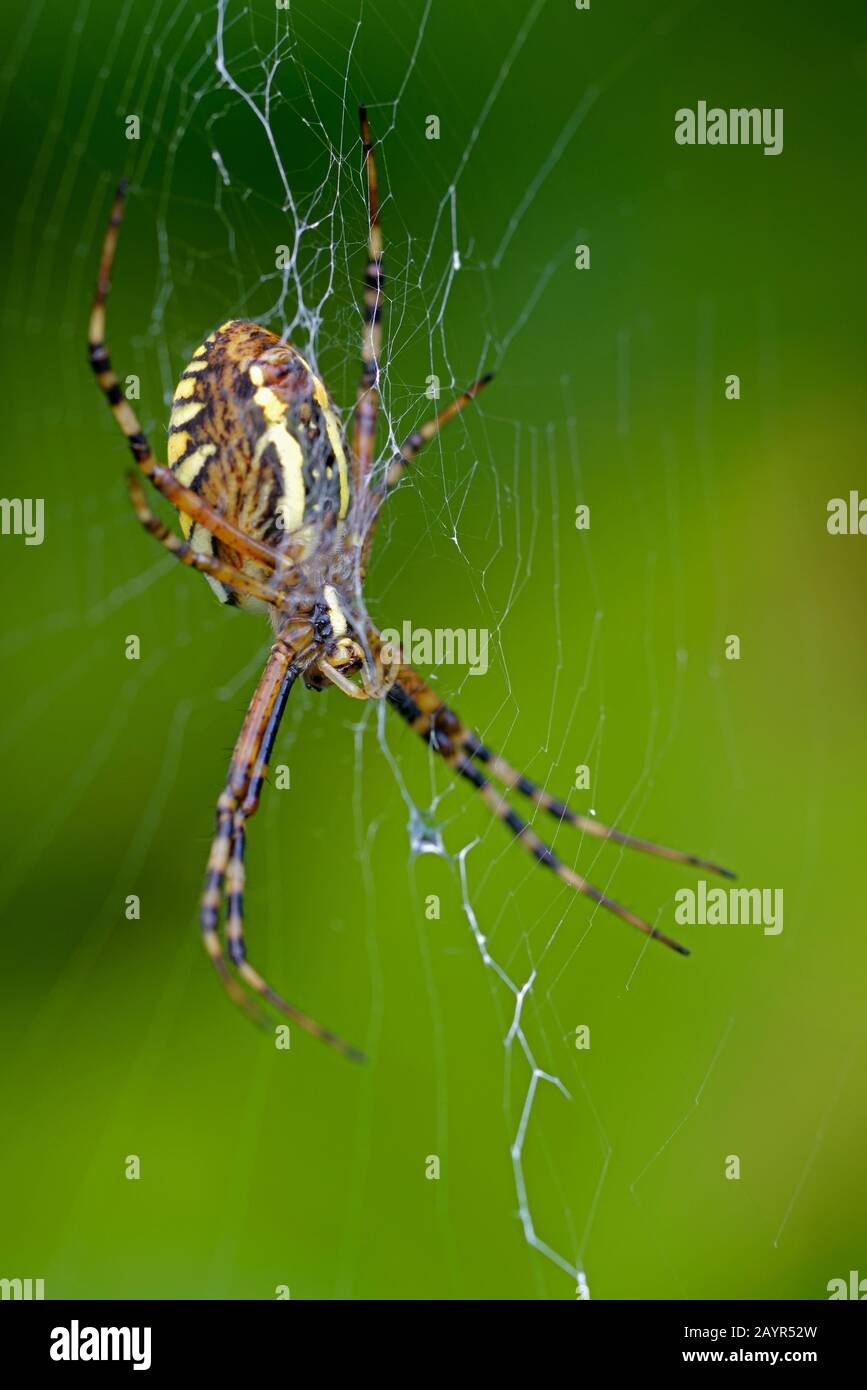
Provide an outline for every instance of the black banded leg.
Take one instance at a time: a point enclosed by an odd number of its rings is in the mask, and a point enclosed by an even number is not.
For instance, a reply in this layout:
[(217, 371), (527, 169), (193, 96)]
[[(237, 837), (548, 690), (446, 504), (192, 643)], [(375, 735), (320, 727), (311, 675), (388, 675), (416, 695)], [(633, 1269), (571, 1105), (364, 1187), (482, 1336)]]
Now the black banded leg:
[(230, 971), (219, 936), (219, 924), (225, 878), (232, 840), (233, 810), (234, 796), (226, 789), (218, 802), (216, 832), (211, 846), (200, 908), (200, 925), (204, 947), (228, 996), (257, 1026), (264, 1027), (267, 1021), (263, 1013), (248, 996)]
[(353, 488), (355, 496), (360, 496), (369, 479), (374, 457), (378, 409), (379, 362), (382, 340), (381, 315), (384, 277), (382, 267), (383, 245), (379, 217), (378, 185), (375, 160), (370, 139), (366, 107), (359, 108), (360, 125), (365, 165), (368, 195), (368, 260), (365, 275), (364, 300), (364, 321), (362, 337), (362, 372), (358, 390), (354, 419), (353, 440)]
[(257, 809), (259, 792), (266, 769), (264, 765), (258, 782), (251, 783), (242, 808), (237, 809), (233, 820), (231, 846), (226, 871), (226, 949), (230, 960), (246, 985), (280, 1013), (314, 1037), (332, 1047), (353, 1061), (364, 1062), (364, 1054), (290, 1003), (272, 987), (247, 958), (244, 924), (246, 821)]
[[(374, 461), (382, 339), (381, 315), (382, 311), (384, 276), (382, 267), (383, 243), (379, 217), (378, 181), (366, 109), (362, 106), (359, 112), (368, 191), (368, 261), (365, 274), (364, 303), (364, 325), (362, 341), (362, 372), (355, 409), (353, 439), (353, 484), (356, 496), (360, 496), (370, 477)], [(365, 574), (374, 534), (378, 510), (387, 493), (399, 479), (408, 465), (441, 428), (471, 401), (494, 376), (489, 373), (476, 382), (447, 406), (434, 418), (412, 433), (390, 463), (385, 477), (375, 493), (375, 510), (369, 521), (361, 547), (361, 572)]]
[(226, 786), (218, 802), (216, 831), (208, 862), (200, 916), (204, 945), (232, 999), (250, 1011), (252, 1002), (229, 970), (219, 937), (219, 921), (222, 902), (226, 898), (226, 953), (240, 980), (251, 990), (300, 1027), (354, 1060), (364, 1060), (361, 1053), (277, 994), (247, 959), (244, 935), (244, 865), (246, 820), (256, 812), (272, 748), (288, 698), (300, 669), (278, 642), (273, 649), (249, 708), (231, 760)]
[[(552, 869), (563, 882), (644, 933), (681, 954), (688, 955), (687, 949), (602, 892), (563, 863), (554, 852), (514, 810), (501, 792), (497, 790), (472, 759), (493, 762), (495, 757), (466, 727), (455, 712), (449, 708), (413, 669), (404, 665), (386, 699), (416, 733), (479, 793), (492, 813), (507, 826), (526, 850), (543, 866)], [(532, 788), (551, 803), (540, 800), (536, 803), (557, 817), (563, 805), (554, 801), (500, 760), (497, 771), (511, 776), (508, 786), (529, 796)], [(705, 861), (625, 836), (624, 844), (652, 852), (661, 851), (665, 857), (704, 867)], [(614, 832), (609, 838), (617, 838), (623, 832)]]
[(553, 797), (489, 749), (470, 732), (462, 743), (464, 751), (487, 768), (494, 779), (510, 790), (515, 790), (559, 821), (568, 823), (583, 833), (653, 855), (729, 878), (737, 877), (733, 871), (699, 857), (628, 834), (589, 817), (574, 812), (561, 801)]
[(660, 931), (591, 884), (586, 879), (564, 864), (553, 851), (514, 810), (505, 798), (489, 781), (468, 756), (460, 755), (445, 760), (478, 791), (490, 811), (505, 824), (526, 850), (542, 865), (552, 870), (567, 886), (584, 895), (634, 927), (682, 955), (689, 955), (688, 949)]

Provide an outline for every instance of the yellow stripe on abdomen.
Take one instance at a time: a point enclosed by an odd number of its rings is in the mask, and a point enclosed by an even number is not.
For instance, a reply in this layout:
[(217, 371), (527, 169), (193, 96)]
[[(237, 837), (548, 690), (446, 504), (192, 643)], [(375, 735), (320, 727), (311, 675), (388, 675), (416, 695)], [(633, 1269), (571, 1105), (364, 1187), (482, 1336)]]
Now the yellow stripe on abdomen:
[(280, 469), (282, 489), (277, 507), (284, 529), (288, 532), (298, 531), (303, 523), (305, 507), (305, 493), (303, 471), (303, 454), (299, 444), (283, 423), (273, 423), (263, 432), (257, 442), (253, 462), (259, 465), (263, 451), (270, 445), (274, 446)]
[(321, 409), (325, 423), (327, 436), (333, 452), (338, 471), (339, 489), (339, 500), (338, 519), (342, 520), (346, 516), (349, 505), (349, 478), (348, 465), (341, 438), (339, 424), (330, 403), (327, 391), (320, 379), (311, 372), (314, 399)]
[(179, 482), (188, 487), (192, 486), (209, 458), (216, 454), (216, 445), (212, 443), (206, 443), (192, 453), (183, 457), (174, 470), (175, 476)]

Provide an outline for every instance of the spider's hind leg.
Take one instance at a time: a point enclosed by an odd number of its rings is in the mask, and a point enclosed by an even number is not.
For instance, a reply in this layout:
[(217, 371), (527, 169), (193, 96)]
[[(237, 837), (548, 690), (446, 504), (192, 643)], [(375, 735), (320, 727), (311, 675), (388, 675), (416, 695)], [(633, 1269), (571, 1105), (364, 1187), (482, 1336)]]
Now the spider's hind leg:
[(260, 1028), (268, 1023), (264, 1012), (249, 997), (230, 971), (219, 935), (220, 912), (227, 866), (232, 842), (233, 812), (224, 802), (228, 793), (224, 792), (218, 804), (217, 827), (209, 858), (205, 885), (200, 908), (200, 923), (204, 947), (217, 972), (223, 986), (231, 1000)]
[[(204, 946), (232, 1000), (261, 1021), (254, 1004), (230, 970), (229, 961), (236, 971), (241, 982), (288, 1019), (353, 1060), (363, 1061), (363, 1054), (278, 995), (248, 960), (244, 935), (244, 906), (246, 822), (256, 811), (267, 769), (269, 757), (291, 688), (301, 671), (278, 641), (273, 649), (248, 711), (232, 757), (226, 785), (218, 801), (216, 829), (210, 853), (201, 904), (200, 919)], [(220, 909), (226, 899), (226, 952), (219, 938)]]
[(248, 818), (255, 810), (258, 803), (258, 787), (249, 790), (243, 808), (238, 809), (233, 816), (228, 859), (225, 869), (226, 923), (226, 948), (229, 958), (242, 981), (260, 997), (286, 1017), (312, 1035), (355, 1061), (364, 1061), (364, 1054), (294, 1006), (274, 990), (248, 959), (244, 934), (245, 840), (245, 825)]
[(559, 821), (568, 823), (583, 833), (663, 858), (730, 878), (737, 877), (733, 871), (697, 856), (630, 835), (590, 817), (574, 812), (561, 801), (552, 796), (485, 746), (474, 734), (468, 732), (461, 747), (469, 756), (486, 767), (496, 781), (508, 789), (517, 791)]
[(473, 786), (493, 814), (504, 823), (521, 844), (542, 866), (553, 870), (563, 882), (639, 930), (681, 954), (688, 955), (688, 950), (597, 888), (566, 865), (517, 812), (477, 764), (486, 764), (496, 780), (533, 800), (536, 805), (561, 821), (565, 820), (588, 833), (674, 860), (734, 877), (729, 871), (687, 854), (632, 837), (569, 810), (489, 750), (423, 680), (410, 667), (403, 667), (387, 698), (400, 715), (450, 767)]

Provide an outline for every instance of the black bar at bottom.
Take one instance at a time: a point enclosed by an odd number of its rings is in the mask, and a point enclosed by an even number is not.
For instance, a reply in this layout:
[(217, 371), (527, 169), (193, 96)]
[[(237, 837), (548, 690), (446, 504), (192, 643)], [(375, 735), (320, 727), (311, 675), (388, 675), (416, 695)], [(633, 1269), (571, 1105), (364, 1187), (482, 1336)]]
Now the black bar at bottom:
[[(360, 1374), (373, 1361), (384, 1369), (396, 1354), (406, 1370), (405, 1341), (415, 1308), (419, 1308), (419, 1330), (414, 1336), (428, 1373), (440, 1355), (447, 1372), (454, 1369), (455, 1344), (445, 1333), (462, 1321), (461, 1305), (441, 1304), (433, 1316), (425, 1304), (403, 1303), (399, 1326), (391, 1318), (381, 1330), (369, 1304), (354, 1336), (355, 1304), (294, 1302), (22, 1301), (0, 1303), (0, 1330), (4, 1359), (24, 1372), (98, 1375), (101, 1367), (110, 1367), (114, 1374), (158, 1375), (184, 1369), (219, 1375), (273, 1372), (297, 1375), (296, 1349), (319, 1356), (327, 1380), (342, 1352), (352, 1373)], [(482, 1323), (478, 1321), (478, 1303), (470, 1303), (466, 1332), (490, 1366), (500, 1353), (542, 1357), (550, 1370), (551, 1341), (562, 1328), (578, 1367), (666, 1372), (672, 1367), (809, 1365), (823, 1371), (862, 1367), (865, 1326), (861, 1310), (834, 1302), (574, 1302), (566, 1316), (546, 1313), (539, 1328), (530, 1303), (499, 1332), (497, 1305), (488, 1302)], [(320, 1323), (326, 1338), (316, 1336)]]

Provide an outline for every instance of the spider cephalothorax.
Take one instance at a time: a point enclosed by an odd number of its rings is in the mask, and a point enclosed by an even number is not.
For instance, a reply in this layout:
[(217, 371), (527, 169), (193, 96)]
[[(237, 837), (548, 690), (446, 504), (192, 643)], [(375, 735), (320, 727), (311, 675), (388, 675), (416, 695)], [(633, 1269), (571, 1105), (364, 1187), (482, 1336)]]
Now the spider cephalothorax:
[(639, 839), (571, 810), (494, 753), (381, 638), (367, 615), (361, 591), (381, 503), (424, 445), (486, 385), (486, 375), (410, 436), (375, 477), (383, 273), (375, 164), (363, 107), (360, 127), (368, 191), (369, 254), (365, 278), (361, 373), (350, 445), (324, 385), (301, 354), (260, 324), (229, 319), (194, 350), (172, 399), (167, 466), (158, 463), (119, 384), (105, 348), (105, 305), (126, 188), (118, 191), (105, 240), (89, 331), (89, 360), (141, 471), (178, 510), (183, 538), (170, 531), (149, 509), (137, 473), (129, 479), (134, 505), (145, 528), (183, 562), (204, 574), (222, 602), (270, 614), (275, 640), (236, 743), (217, 813), (200, 914), (204, 944), (232, 998), (249, 1010), (251, 1001), (243, 986), (315, 1035), (356, 1059), (361, 1055), (275, 992), (248, 960), (244, 932), (244, 861), (247, 820), (255, 811), (285, 704), (296, 679), (318, 691), (331, 684), (357, 699), (383, 698), (449, 767), (468, 782), (529, 852), (570, 887), (683, 955), (687, 950), (597, 889), (558, 857), (494, 784), (528, 798), (538, 809), (586, 834), (728, 876), (729, 871), (701, 859)]

